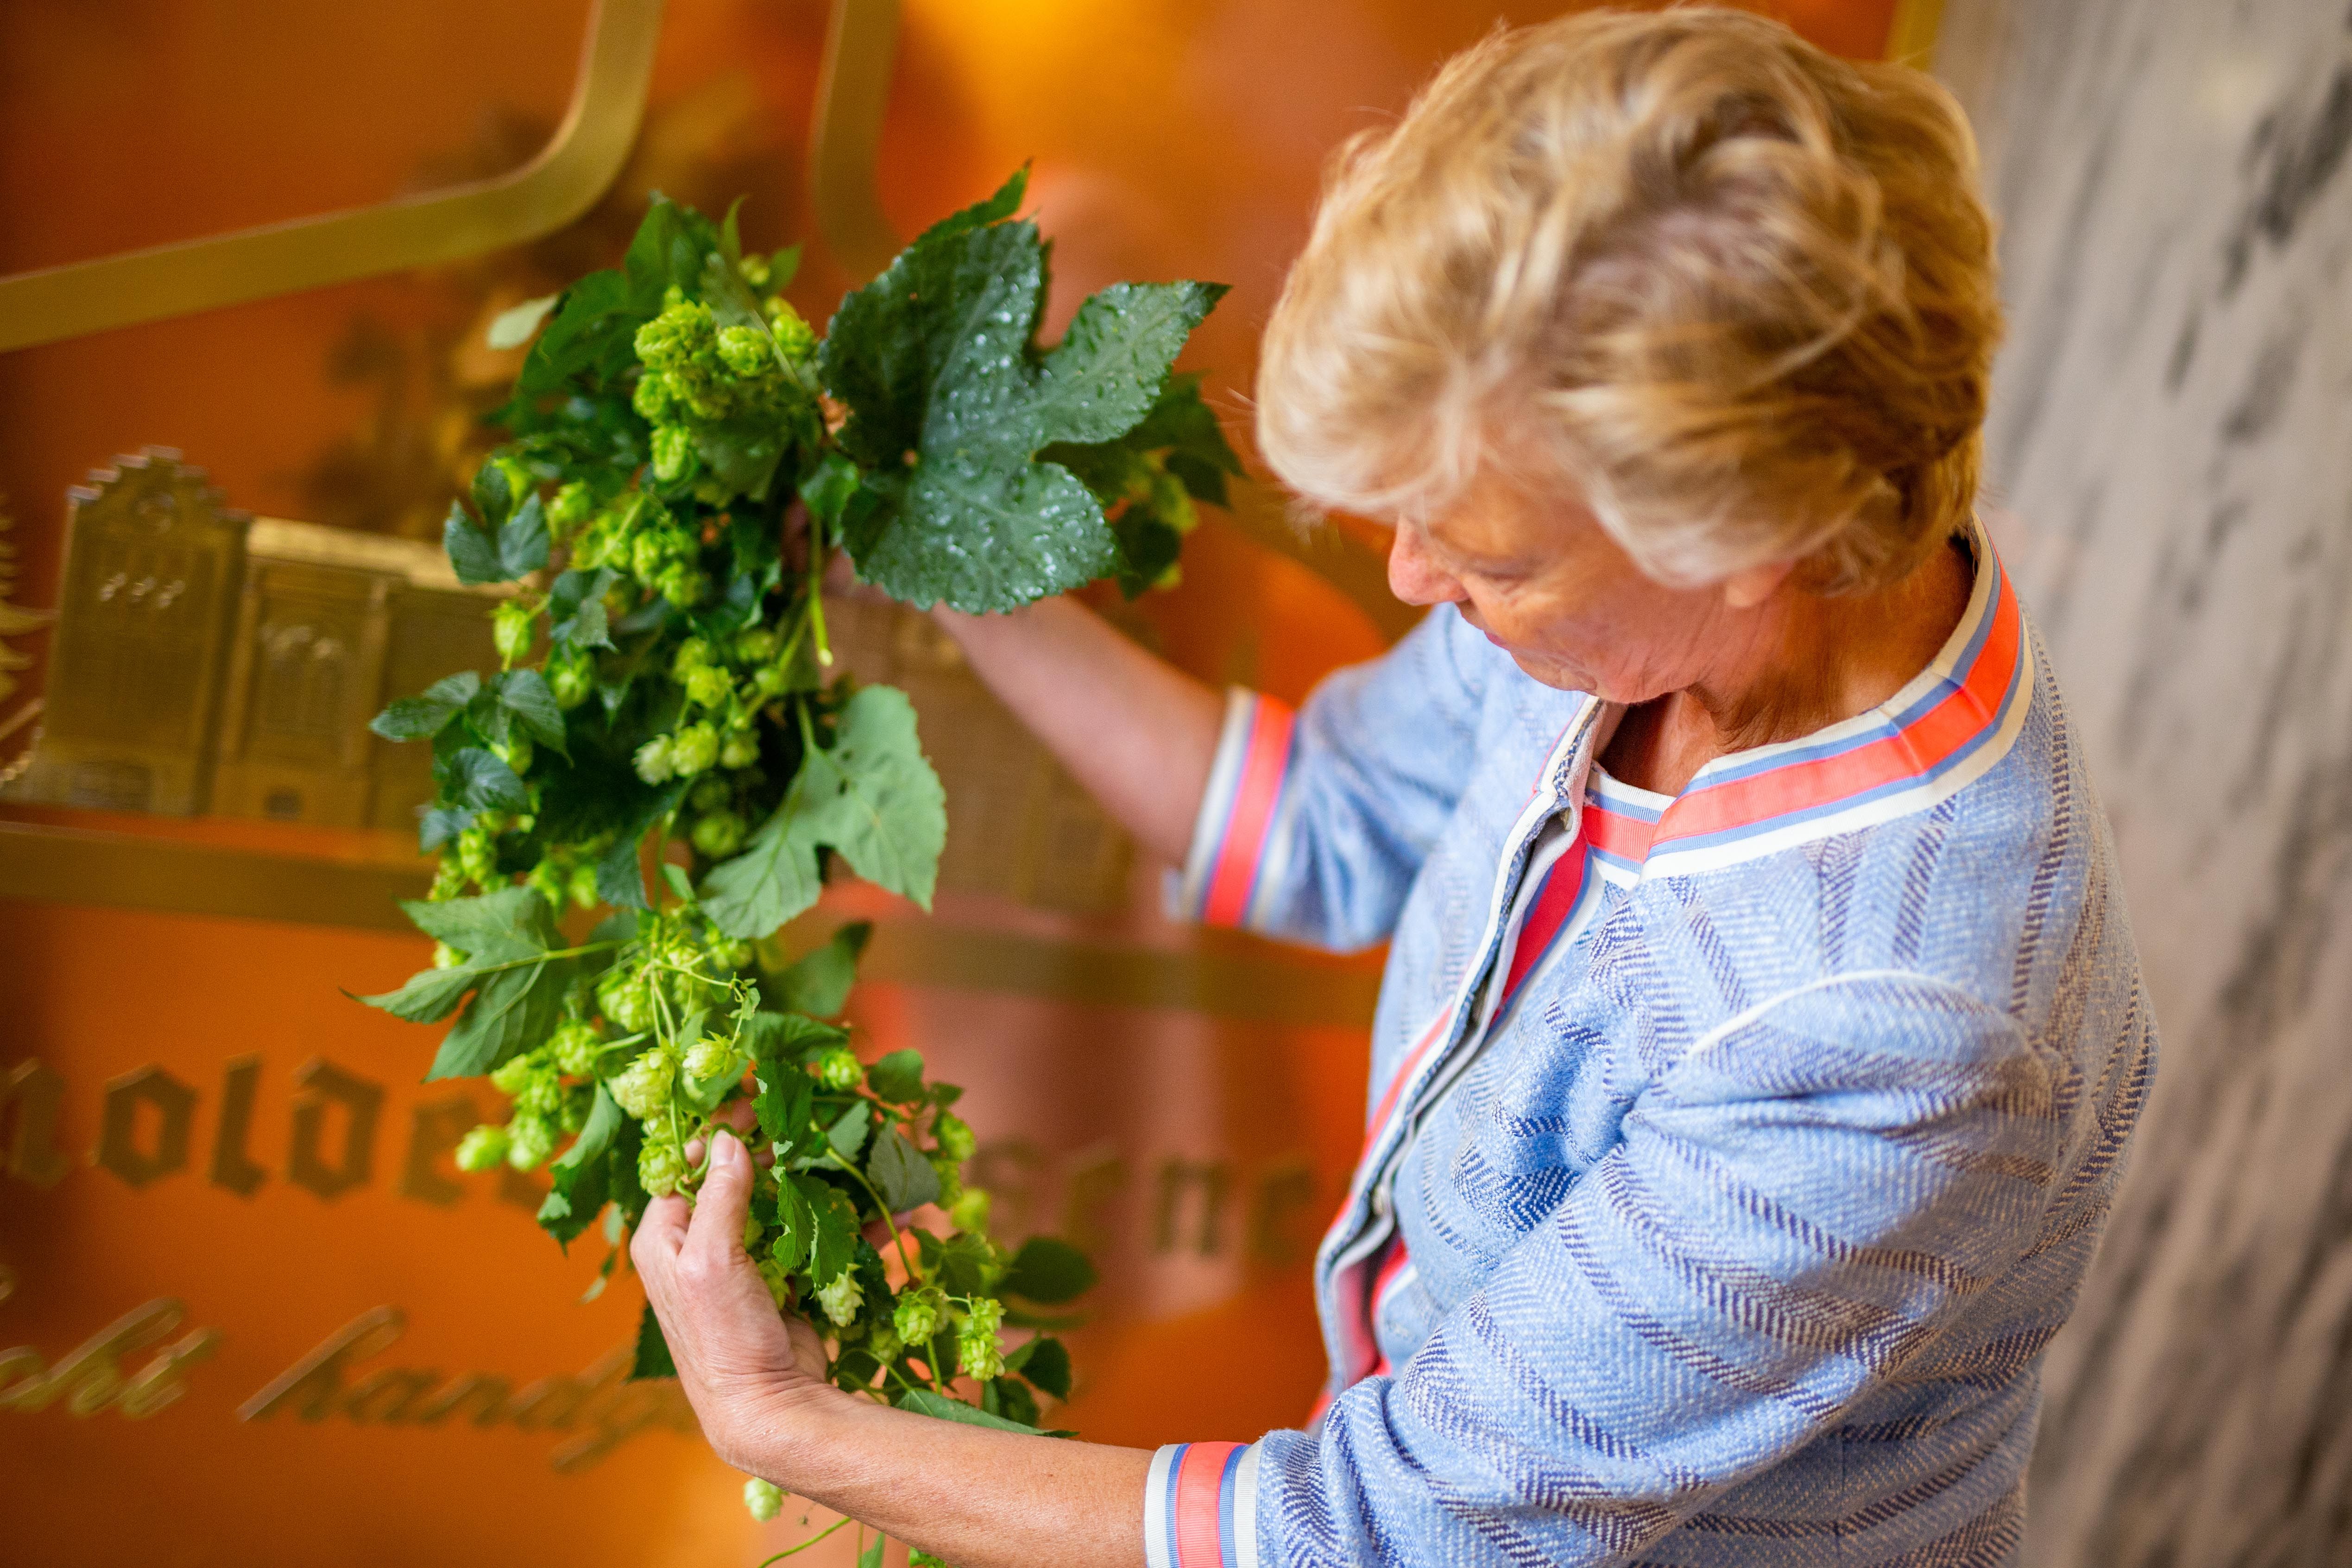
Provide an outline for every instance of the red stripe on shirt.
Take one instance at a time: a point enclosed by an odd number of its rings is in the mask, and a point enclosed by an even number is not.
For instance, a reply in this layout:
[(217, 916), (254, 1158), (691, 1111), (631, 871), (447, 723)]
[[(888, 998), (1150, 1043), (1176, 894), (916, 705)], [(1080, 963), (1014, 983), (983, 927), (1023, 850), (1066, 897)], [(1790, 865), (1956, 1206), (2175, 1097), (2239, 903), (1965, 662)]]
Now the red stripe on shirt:
[(1297, 716), (1291, 708), (1261, 695), (1255, 699), (1233, 800), (1205, 892), (1202, 917), (1204, 923), (1228, 926), (1239, 925), (1244, 918), (1268, 840), (1286, 768)]
[(1196, 1442), (1186, 1445), (1179, 1456), (1169, 1490), (1174, 1523), (1174, 1568), (1223, 1568), (1220, 1512), (1222, 1482), (1228, 1458), (1244, 1445), (1229, 1442)]
[(1986, 731), (1995, 721), (2022, 659), (2022, 625), (2020, 609), (2004, 580), (1993, 609), (1993, 623), (1968, 674), (1955, 689), (1897, 732), (1832, 756), (1791, 763), (1722, 785), (1697, 788), (1675, 800), (1659, 823), (1654, 844), (1755, 825), (1775, 817), (1823, 805), (1905, 779), (1926, 774)]

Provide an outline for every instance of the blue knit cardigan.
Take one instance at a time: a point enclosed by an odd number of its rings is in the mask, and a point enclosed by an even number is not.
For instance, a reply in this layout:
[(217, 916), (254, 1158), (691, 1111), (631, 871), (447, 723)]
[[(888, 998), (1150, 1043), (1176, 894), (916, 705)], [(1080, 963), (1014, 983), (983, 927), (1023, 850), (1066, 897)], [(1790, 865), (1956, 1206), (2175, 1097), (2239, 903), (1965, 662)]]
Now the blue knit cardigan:
[(1295, 716), (1266, 698), (1235, 693), (1179, 897), (1192, 916), (1336, 948), (1391, 943), (1374, 1030), (1365, 1152), (1315, 1270), (1332, 1378), (1311, 1429), (1160, 1449), (1151, 1469), (1145, 1528), (1152, 1568), (1335, 1568), (1341, 1564), (1996, 1565), (2015, 1557), (2043, 1349), (2068, 1315), (2098, 1239), (2154, 1065), (2156, 1038), (2104, 824), (2048, 669), (1990, 546), (1973, 531), (1974, 591), (1963, 621), (1931, 666), (1880, 708), (1800, 740), (1718, 758), (1671, 800), (1612, 780), (1594, 760), (1604, 706), (1534, 682), (1446, 606), (1381, 659), (1331, 676)]

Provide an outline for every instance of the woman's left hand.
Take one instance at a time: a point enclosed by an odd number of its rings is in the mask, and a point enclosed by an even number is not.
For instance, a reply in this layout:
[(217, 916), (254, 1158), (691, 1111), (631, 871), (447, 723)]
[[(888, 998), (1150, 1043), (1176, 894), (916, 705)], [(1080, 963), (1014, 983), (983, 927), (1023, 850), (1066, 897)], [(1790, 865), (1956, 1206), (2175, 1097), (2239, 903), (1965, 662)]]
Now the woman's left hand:
[(824, 1408), (849, 1398), (824, 1380), (824, 1354), (818, 1334), (805, 1321), (782, 1315), (742, 1242), (752, 1183), (753, 1160), (740, 1138), (722, 1129), (713, 1134), (709, 1167), (694, 1206), (675, 1194), (650, 1203), (631, 1243), (631, 1254), (677, 1364), (681, 1384), (713, 1448), (728, 1463), (790, 1487), (773, 1469), (794, 1451)]

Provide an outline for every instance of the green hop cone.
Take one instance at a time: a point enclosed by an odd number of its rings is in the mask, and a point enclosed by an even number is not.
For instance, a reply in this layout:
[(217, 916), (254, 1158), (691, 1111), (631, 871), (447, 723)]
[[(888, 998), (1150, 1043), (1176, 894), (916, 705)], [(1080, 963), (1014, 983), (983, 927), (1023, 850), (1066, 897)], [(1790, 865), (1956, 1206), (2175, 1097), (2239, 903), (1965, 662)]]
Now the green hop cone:
[(677, 561), (662, 569), (655, 578), (653, 587), (665, 599), (680, 609), (690, 609), (702, 601), (709, 592), (709, 579), (688, 562)]
[(488, 884), (497, 876), (497, 856), (494, 835), (487, 829), (478, 826), (466, 829), (457, 839), (457, 859), (466, 877), (476, 883)]
[(533, 746), (527, 737), (513, 735), (505, 742), (492, 746), (492, 749), (518, 776), (527, 772), (535, 754)]
[(561, 1025), (551, 1036), (546, 1048), (550, 1057), (560, 1071), (572, 1077), (582, 1078), (593, 1076), (594, 1068), (603, 1048), (602, 1035), (592, 1022), (574, 1020)]
[[(445, 855), (436, 862), (434, 881), (428, 892), (428, 901), (440, 902), (460, 895), (467, 880), (462, 866), (454, 855)], [(446, 944), (436, 945), (436, 960), (438, 953), (446, 948)]]
[(741, 818), (731, 811), (721, 810), (706, 815), (697, 821), (690, 834), (690, 841), (697, 851), (712, 859), (722, 859), (734, 853), (743, 842), (745, 825)]
[(732, 683), (727, 671), (714, 666), (701, 666), (690, 672), (685, 681), (688, 695), (690, 701), (701, 706), (714, 708), (724, 706), (732, 694)]
[(933, 1129), (934, 1136), (941, 1151), (953, 1160), (960, 1164), (971, 1158), (976, 1146), (975, 1137), (970, 1125), (947, 1110), (941, 1110), (936, 1114)]
[(447, 969), (460, 967), (466, 962), (466, 955), (445, 942), (436, 942), (432, 955), (432, 967), (436, 969)]
[(690, 1080), (708, 1081), (719, 1076), (736, 1059), (734, 1048), (730, 1041), (721, 1037), (704, 1035), (687, 1050), (683, 1062), (684, 1072)]
[(564, 867), (551, 858), (542, 858), (526, 876), (526, 884), (554, 912), (561, 912), (564, 903), (568, 882), (568, 873)]
[(963, 1190), (953, 1199), (949, 1210), (950, 1221), (957, 1229), (969, 1232), (981, 1233), (986, 1230), (992, 1208), (991, 1196), (984, 1188), (970, 1187)]
[(593, 908), (602, 901), (597, 883), (595, 864), (584, 861), (572, 868), (567, 879), (567, 889), (571, 901), (576, 907), (583, 909)]
[(717, 762), (718, 744), (716, 733), (708, 723), (698, 723), (684, 727), (670, 738), (670, 763), (674, 774), (678, 777), (691, 777), (707, 771)]
[(734, 796), (733, 785), (727, 779), (712, 777), (698, 780), (688, 797), (688, 802), (697, 811), (710, 811), (729, 804)]
[(817, 1299), (828, 1320), (837, 1327), (845, 1327), (854, 1322), (863, 1303), (862, 1287), (853, 1271), (845, 1270), (829, 1284), (819, 1289)]
[(586, 524), (596, 509), (592, 487), (583, 481), (575, 480), (562, 485), (545, 511), (551, 529), (561, 537)]
[(752, 945), (747, 941), (736, 939), (721, 939), (712, 942), (708, 950), (714, 964), (723, 972), (737, 972), (751, 965), (755, 956)]
[(868, 1330), (866, 1349), (877, 1361), (886, 1364), (895, 1361), (907, 1349), (890, 1321), (877, 1321)]
[(522, 1171), (533, 1170), (545, 1162), (552, 1152), (557, 1134), (554, 1122), (547, 1115), (525, 1112), (520, 1113), (510, 1120), (507, 1129), (508, 1138), (507, 1161), (513, 1168)]
[(765, 664), (772, 659), (778, 648), (778, 639), (773, 630), (763, 626), (756, 626), (737, 634), (734, 643), (734, 655), (737, 662), (747, 666)]
[(753, 1259), (756, 1268), (772, 1300), (780, 1308), (791, 1298), (790, 1270), (767, 1253), (755, 1253)]
[(671, 738), (667, 737), (656, 736), (638, 747), (634, 755), (633, 765), (637, 776), (648, 785), (657, 785), (669, 779), (676, 770)]
[(1004, 1364), (999, 1333), (1004, 1310), (1000, 1302), (987, 1298), (975, 1298), (971, 1301), (957, 1332), (957, 1354), (960, 1372), (982, 1382), (1002, 1375)]
[(922, 1344), (930, 1340), (938, 1328), (941, 1307), (940, 1298), (936, 1291), (926, 1288), (900, 1294), (893, 1314), (893, 1326), (900, 1340), (908, 1344)]
[(774, 368), (766, 337), (754, 328), (739, 325), (723, 329), (718, 333), (717, 345), (719, 356), (730, 371), (741, 377), (752, 378)]
[(719, 760), (725, 768), (737, 768), (751, 766), (759, 760), (760, 752), (757, 736), (748, 729), (740, 729), (730, 734), (721, 745)]
[(595, 685), (593, 664), (584, 653), (573, 651), (550, 661), (545, 672), (551, 691), (559, 707), (567, 711), (578, 707), (594, 694)]
[(507, 1129), (501, 1125), (484, 1124), (476, 1126), (461, 1139), (455, 1152), (455, 1162), (462, 1171), (479, 1172), (494, 1168), (507, 1157), (509, 1140)]
[(775, 1519), (782, 1511), (783, 1497), (782, 1490), (771, 1482), (755, 1477), (746, 1481), (742, 1491), (745, 1509), (755, 1521), (764, 1523)]
[(621, 1071), (607, 1081), (607, 1089), (621, 1109), (642, 1122), (653, 1118), (669, 1106), (676, 1081), (677, 1064), (668, 1047), (656, 1045), (642, 1052)]
[(768, 301), (766, 311), (777, 346), (787, 358), (797, 361), (806, 359), (817, 348), (817, 338), (813, 329), (790, 303), (776, 296)]
[(844, 1091), (856, 1087), (863, 1080), (864, 1067), (854, 1052), (846, 1047), (835, 1046), (825, 1051), (818, 1060), (818, 1071), (821, 1082), (828, 1090)]
[(652, 434), (652, 471), (656, 481), (665, 485), (675, 485), (691, 478), (698, 463), (692, 430), (681, 425), (657, 425)]
[(532, 1051), (510, 1058), (492, 1070), (488, 1076), (494, 1088), (510, 1096), (520, 1096), (529, 1082), (544, 1070), (548, 1058), (540, 1051)]
[(666, 1138), (656, 1137), (648, 1140), (640, 1150), (638, 1164), (639, 1184), (649, 1196), (656, 1197), (667, 1196), (676, 1191), (687, 1176), (687, 1167), (681, 1153)]
[(510, 665), (521, 660), (529, 653), (536, 636), (537, 611), (520, 599), (508, 599), (499, 603), (493, 612), (493, 635), (494, 644), (502, 661)]

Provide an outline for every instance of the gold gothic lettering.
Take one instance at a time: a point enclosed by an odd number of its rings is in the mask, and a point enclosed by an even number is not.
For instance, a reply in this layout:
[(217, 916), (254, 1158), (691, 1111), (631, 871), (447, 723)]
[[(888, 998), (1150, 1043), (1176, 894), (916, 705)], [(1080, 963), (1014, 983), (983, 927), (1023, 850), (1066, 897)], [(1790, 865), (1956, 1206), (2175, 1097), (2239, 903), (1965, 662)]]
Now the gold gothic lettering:
[(338, 1331), (238, 1407), (240, 1419), (262, 1421), (283, 1411), (310, 1423), (340, 1417), (358, 1425), (434, 1427), (463, 1410), (478, 1428), (506, 1423), (521, 1430), (566, 1436), (550, 1456), (555, 1469), (568, 1473), (587, 1468), (641, 1430), (658, 1425), (688, 1434), (697, 1430), (690, 1409), (674, 1380), (630, 1381), (626, 1375), (634, 1354), (628, 1346), (611, 1351), (578, 1375), (542, 1377), (514, 1392), (508, 1378), (471, 1372), (446, 1380), (438, 1370), (396, 1366), (359, 1368), (394, 1343), (405, 1330), (406, 1315), (397, 1307), (382, 1306), (362, 1314)]

